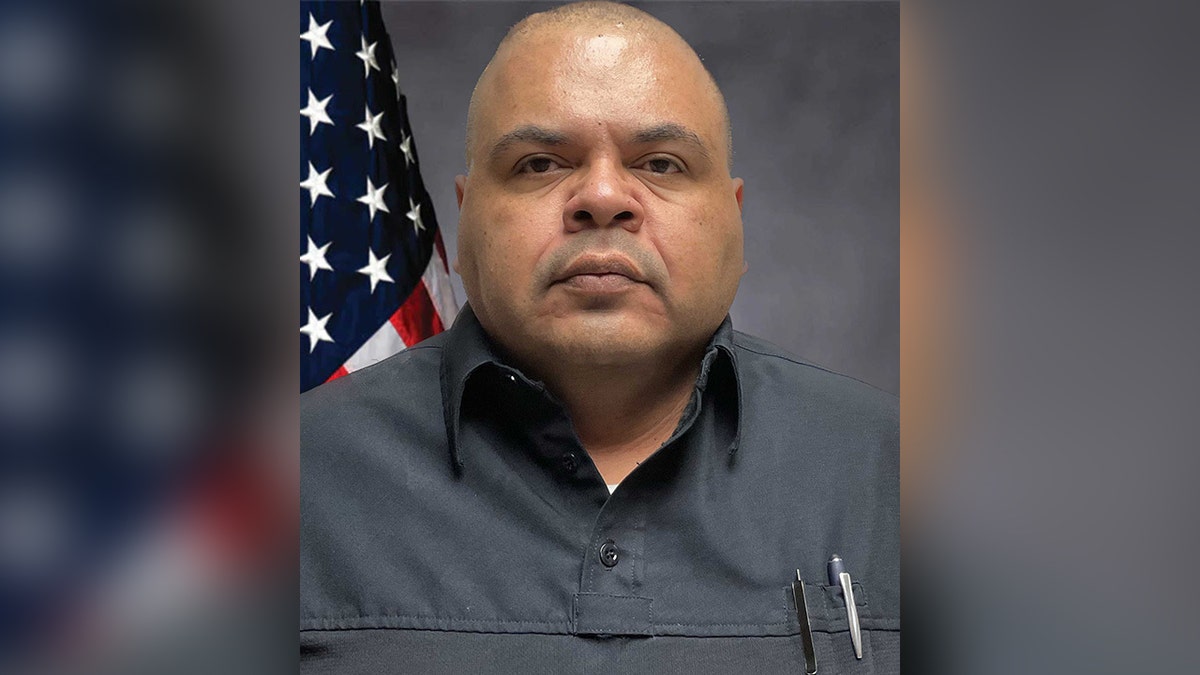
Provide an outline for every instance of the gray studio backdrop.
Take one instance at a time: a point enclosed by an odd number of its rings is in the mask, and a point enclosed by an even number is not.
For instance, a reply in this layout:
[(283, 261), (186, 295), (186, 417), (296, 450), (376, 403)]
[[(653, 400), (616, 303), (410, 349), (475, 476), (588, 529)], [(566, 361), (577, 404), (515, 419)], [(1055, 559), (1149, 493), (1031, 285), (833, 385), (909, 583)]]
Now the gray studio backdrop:
[[(726, 94), (734, 133), (734, 174), (745, 179), (744, 213), (746, 258), (749, 265), (732, 309), (734, 327), (769, 340), (806, 359), (897, 394), (899, 390), (899, 2), (630, 2), (670, 24), (694, 47)], [(474, 83), (507, 29), (526, 14), (559, 4), (539, 2), (403, 2), (383, 2), (383, 15), (392, 40), (425, 184), (430, 192), (451, 260), (456, 255), (457, 209), (452, 179), (464, 170), (463, 149), (467, 106)], [(454, 289), (460, 304), (466, 299), (460, 279), (454, 274)]]

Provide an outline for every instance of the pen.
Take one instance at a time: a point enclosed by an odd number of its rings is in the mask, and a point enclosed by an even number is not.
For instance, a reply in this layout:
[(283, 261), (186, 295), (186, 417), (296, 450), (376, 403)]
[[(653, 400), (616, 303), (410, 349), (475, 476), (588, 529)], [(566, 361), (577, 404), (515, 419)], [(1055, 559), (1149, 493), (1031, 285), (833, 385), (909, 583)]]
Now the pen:
[(803, 582), (800, 576), (800, 572), (797, 568), (796, 578), (792, 583), (792, 590), (800, 629), (805, 660), (805, 669), (806, 675), (815, 675), (817, 671), (815, 652), (807, 611)]
[(851, 638), (857, 660), (862, 658), (862, 648), (860, 624), (850, 576), (845, 570), (844, 563), (840, 556), (835, 554), (831, 558), (827, 565), (828, 575), (830, 585), (840, 585), (843, 592)]

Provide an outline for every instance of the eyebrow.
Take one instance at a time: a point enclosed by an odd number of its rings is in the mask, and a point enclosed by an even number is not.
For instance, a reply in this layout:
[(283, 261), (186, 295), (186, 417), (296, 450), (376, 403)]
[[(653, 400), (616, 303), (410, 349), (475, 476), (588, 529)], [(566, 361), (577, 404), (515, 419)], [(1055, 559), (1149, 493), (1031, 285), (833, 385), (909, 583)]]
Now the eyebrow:
[(553, 146), (559, 146), (567, 144), (569, 139), (565, 134), (553, 131), (534, 125), (523, 125), (501, 136), (493, 146), (489, 155), (494, 158), (501, 154), (512, 146), (520, 142), (528, 142), (540, 145)]
[[(530, 124), (521, 126), (501, 136), (493, 145), (489, 154), (494, 159), (517, 143), (526, 142), (547, 146), (560, 146), (568, 144), (570, 140), (566, 134)], [(707, 159), (711, 159), (708, 148), (697, 133), (677, 123), (669, 122), (655, 125), (639, 130), (632, 135), (633, 143), (642, 144), (669, 141), (681, 141), (693, 146)]]
[(663, 123), (644, 129), (640, 130), (633, 135), (633, 142), (641, 144), (668, 141), (682, 141), (694, 146), (706, 159), (710, 158), (708, 148), (697, 133), (677, 123)]

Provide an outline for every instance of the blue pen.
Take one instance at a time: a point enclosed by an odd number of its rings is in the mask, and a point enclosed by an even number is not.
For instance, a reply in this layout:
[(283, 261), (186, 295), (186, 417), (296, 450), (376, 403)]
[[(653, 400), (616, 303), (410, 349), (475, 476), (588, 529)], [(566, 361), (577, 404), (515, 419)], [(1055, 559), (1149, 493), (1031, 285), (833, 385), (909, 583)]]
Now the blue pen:
[(827, 565), (829, 584), (841, 587), (846, 605), (847, 618), (854, 650), (857, 659), (862, 659), (862, 648), (860, 624), (853, 592), (851, 577), (845, 570), (844, 562), (839, 555), (835, 554), (831, 558)]

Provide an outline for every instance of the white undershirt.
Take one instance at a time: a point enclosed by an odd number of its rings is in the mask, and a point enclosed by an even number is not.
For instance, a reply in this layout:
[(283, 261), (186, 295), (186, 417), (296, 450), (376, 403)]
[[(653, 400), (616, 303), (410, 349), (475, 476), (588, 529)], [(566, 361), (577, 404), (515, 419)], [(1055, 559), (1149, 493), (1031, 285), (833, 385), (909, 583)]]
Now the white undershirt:
[(613, 493), (618, 486), (617, 484), (608, 484), (607, 486), (611, 496), (612, 492)]

